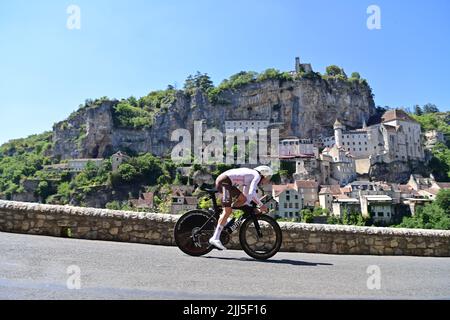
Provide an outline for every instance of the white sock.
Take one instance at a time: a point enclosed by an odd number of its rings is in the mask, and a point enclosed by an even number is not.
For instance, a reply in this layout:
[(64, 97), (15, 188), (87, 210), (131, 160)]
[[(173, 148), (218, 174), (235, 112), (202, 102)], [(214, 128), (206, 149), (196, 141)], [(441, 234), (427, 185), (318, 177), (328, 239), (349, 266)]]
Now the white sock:
[(223, 226), (219, 225), (218, 225), (216, 229), (212, 238), (214, 240), (220, 240), (220, 235), (223, 229)]

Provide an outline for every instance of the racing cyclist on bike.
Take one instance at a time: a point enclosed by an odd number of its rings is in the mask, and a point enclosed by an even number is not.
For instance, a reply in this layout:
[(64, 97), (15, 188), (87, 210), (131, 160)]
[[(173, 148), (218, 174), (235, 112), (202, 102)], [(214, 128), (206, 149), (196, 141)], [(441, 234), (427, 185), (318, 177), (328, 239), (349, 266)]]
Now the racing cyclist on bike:
[[(273, 175), (273, 170), (267, 166), (260, 166), (254, 169), (244, 168), (232, 169), (225, 172), (216, 179), (216, 188), (222, 195), (222, 200), (223, 212), (219, 220), (213, 236), (209, 241), (210, 244), (221, 250), (226, 250), (220, 240), (220, 236), (223, 229), (226, 224), (228, 219), (232, 212), (232, 207), (241, 207), (245, 205), (250, 205), (252, 201), (256, 203), (262, 213), (266, 213), (268, 209), (260, 200), (257, 195), (256, 192), (258, 186), (269, 183)], [(240, 186), (243, 188), (243, 192), (237, 187)]]

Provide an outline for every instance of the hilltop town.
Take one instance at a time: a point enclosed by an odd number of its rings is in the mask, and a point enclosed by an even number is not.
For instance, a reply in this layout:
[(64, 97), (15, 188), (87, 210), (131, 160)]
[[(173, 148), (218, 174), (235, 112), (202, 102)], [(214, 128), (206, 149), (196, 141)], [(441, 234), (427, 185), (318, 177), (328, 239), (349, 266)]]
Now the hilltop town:
[[(217, 87), (213, 86), (207, 75), (199, 73), (186, 81), (184, 90), (178, 90), (171, 86), (166, 90), (154, 92), (138, 100), (133, 97), (119, 101), (106, 98), (86, 102), (66, 120), (55, 124), (52, 132), (8, 143), (0, 148), (1, 165), (13, 167), (1, 170), (0, 198), (21, 201), (152, 211), (179, 214), (198, 207), (207, 208), (209, 204), (197, 187), (202, 183), (212, 183), (219, 174), (232, 166), (221, 164), (203, 165), (175, 165), (169, 158), (174, 142), (170, 140), (170, 132), (181, 127), (193, 131), (194, 121), (201, 121), (220, 130), (244, 131), (279, 128), (280, 136), (278, 154), (282, 168), (275, 178), (275, 184), (259, 191), (269, 196), (270, 215), (278, 218), (304, 222), (341, 223), (345, 220), (354, 219), (353, 223), (380, 225), (400, 224), (404, 217), (414, 216), (419, 209), (433, 202), (441, 190), (450, 189), (450, 184), (437, 177), (432, 163), (437, 160), (433, 152), (437, 146), (448, 146), (448, 132), (425, 128), (409, 113), (402, 109), (376, 108), (370, 86), (356, 71), (349, 78), (340, 67), (330, 66), (324, 76), (314, 71), (310, 63), (301, 63), (298, 57), (295, 62), (295, 71), (285, 72), (269, 69), (262, 73), (242, 72), (234, 75)], [(10, 164), (16, 160), (15, 168)]]

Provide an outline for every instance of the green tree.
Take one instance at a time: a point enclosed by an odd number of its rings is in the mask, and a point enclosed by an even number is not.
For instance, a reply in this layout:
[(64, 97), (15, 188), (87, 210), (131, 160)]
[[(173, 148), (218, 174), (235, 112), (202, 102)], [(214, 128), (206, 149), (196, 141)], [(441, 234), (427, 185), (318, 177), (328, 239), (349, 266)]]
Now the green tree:
[(418, 116), (419, 116), (423, 115), (423, 112), (420, 106), (419, 105), (415, 105), (414, 108), (414, 114)]
[(441, 189), (437, 195), (436, 197), (435, 204), (439, 207), (443, 209), (449, 216), (450, 214), (450, 189)]
[(64, 182), (60, 184), (57, 189), (57, 194), (59, 195), (63, 198), (63, 202), (68, 202), (70, 198), (71, 192), (70, 182)]
[(358, 72), (354, 72), (351, 74), (351, 78), (355, 79), (360, 80), (361, 78), (360, 74)]
[(443, 208), (439, 207), (436, 203), (427, 204), (423, 207), (416, 208), (416, 214), (412, 217), (405, 217), (402, 222), (398, 227), (405, 228), (410, 228), (433, 229), (450, 230), (450, 216)]
[(206, 93), (207, 91), (211, 89), (215, 87), (214, 86), (213, 82), (207, 73), (202, 73), (198, 71), (195, 75), (196, 76), (189, 75), (185, 82), (184, 87), (185, 92), (189, 94), (190, 94), (194, 93), (196, 89), (202, 90), (202, 91)]
[(314, 215), (311, 211), (310, 209), (304, 209), (300, 211), (301, 219), (302, 222), (305, 223), (312, 223), (314, 219)]
[(437, 113), (439, 112), (439, 108), (434, 104), (429, 103), (423, 106), (423, 111), (425, 114), (430, 113)]
[(36, 196), (37, 194), (41, 199), (45, 200), (46, 199), (52, 194), (52, 190), (50, 184), (46, 181), (41, 181), (38, 185), (38, 186), (35, 192), (36, 192)]
[(339, 67), (335, 65), (331, 65), (326, 68), (326, 75), (331, 77), (335, 77), (340, 75), (343, 76), (345, 74), (343, 70)]
[(134, 182), (138, 175), (137, 169), (136, 171), (135, 167), (130, 164), (126, 163), (120, 165), (117, 172), (122, 182), (123, 181), (125, 183), (129, 183)]

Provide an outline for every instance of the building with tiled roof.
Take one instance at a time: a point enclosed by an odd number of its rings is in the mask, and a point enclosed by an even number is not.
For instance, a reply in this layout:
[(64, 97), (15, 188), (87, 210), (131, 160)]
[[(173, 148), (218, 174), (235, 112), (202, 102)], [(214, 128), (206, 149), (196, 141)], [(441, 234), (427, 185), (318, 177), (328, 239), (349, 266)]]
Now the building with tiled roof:
[(400, 109), (387, 110), (379, 123), (368, 127), (364, 121), (361, 129), (351, 130), (346, 130), (345, 127), (338, 119), (334, 126), (334, 141), (337, 146), (346, 150), (358, 159), (372, 158), (374, 162), (384, 162), (416, 160), (420, 161), (424, 160), (424, 151), (422, 145), (422, 137), (420, 124), (412, 118), (404, 111)]
[(382, 117), (382, 122), (384, 123), (394, 121), (403, 121), (414, 122), (418, 122), (415, 120), (407, 114), (404, 110), (400, 109), (393, 109), (385, 112)]
[(282, 218), (290, 218), (294, 219), (300, 217), (300, 212), (303, 208), (303, 196), (297, 188), (296, 184), (287, 184), (283, 185), (272, 185), (272, 196), (278, 204), (278, 209), (276, 215)]

